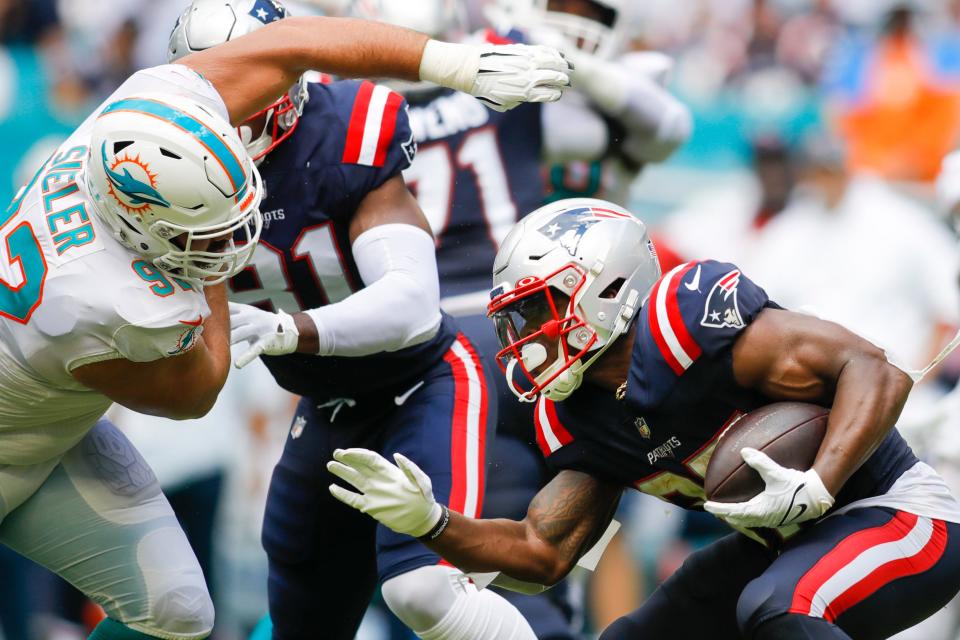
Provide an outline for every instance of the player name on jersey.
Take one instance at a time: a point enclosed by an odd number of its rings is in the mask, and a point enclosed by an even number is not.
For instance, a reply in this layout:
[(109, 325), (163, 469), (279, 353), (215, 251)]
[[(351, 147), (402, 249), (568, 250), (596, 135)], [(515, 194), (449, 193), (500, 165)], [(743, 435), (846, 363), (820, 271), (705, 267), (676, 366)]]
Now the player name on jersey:
[(432, 101), (423, 105), (411, 107), (409, 111), (410, 124), (416, 138), (420, 143), (442, 139), (472, 129), (484, 126), (490, 122), (490, 111), (477, 100), (468, 94), (455, 92), (447, 95), (443, 95)]
[(62, 256), (68, 249), (89, 245), (96, 235), (84, 202), (73, 199), (61, 200), (66, 197), (77, 193), (80, 189), (76, 181), (77, 174), (81, 172), (87, 153), (87, 146), (77, 146), (61, 152), (51, 159), (40, 181), (45, 218), (55, 246), (57, 254)]

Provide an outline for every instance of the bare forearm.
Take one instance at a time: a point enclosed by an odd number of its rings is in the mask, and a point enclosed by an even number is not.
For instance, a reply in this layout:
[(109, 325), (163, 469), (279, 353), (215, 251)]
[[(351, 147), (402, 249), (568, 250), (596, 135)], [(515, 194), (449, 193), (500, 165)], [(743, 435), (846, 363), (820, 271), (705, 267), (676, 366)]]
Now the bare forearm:
[(451, 512), (451, 520), (447, 528), (437, 539), (425, 544), (449, 562), (466, 572), (484, 572), (499, 571), (520, 580), (542, 584), (552, 584), (566, 574), (558, 564), (553, 550), (542, 541), (533, 536), (524, 522), (502, 519), (473, 519)]
[(417, 81), (424, 47), (428, 39), (426, 35), (391, 25), (344, 18), (314, 17), (299, 17), (279, 21), (242, 38), (183, 58), (180, 62), (198, 71), (217, 88), (226, 103), (232, 122), (236, 124), (262, 109), (288, 90), (306, 70), (317, 70), (343, 77), (397, 78)]
[(912, 384), (908, 376), (888, 363), (877, 348), (877, 353), (855, 357), (846, 364), (838, 379), (826, 435), (814, 464), (815, 469), (832, 495), (836, 496), (846, 481), (865, 462), (895, 425), (908, 395)]
[(227, 302), (226, 285), (222, 283), (217, 285), (204, 287), (204, 294), (211, 313), (204, 323), (204, 328), (201, 337), (210, 355), (209, 362), (209, 374), (222, 385), (228, 374), (231, 357), (230, 350), (230, 337), (229, 314)]
[(481, 572), (500, 571), (522, 581), (551, 585), (562, 579), (573, 567), (584, 552), (593, 545), (609, 522), (622, 490), (619, 486), (603, 482), (583, 472), (565, 470), (557, 474), (531, 501), (526, 517), (522, 522), (501, 519), (491, 520), (475, 520), (454, 513), (446, 530), (428, 545), (449, 561), (464, 570)]

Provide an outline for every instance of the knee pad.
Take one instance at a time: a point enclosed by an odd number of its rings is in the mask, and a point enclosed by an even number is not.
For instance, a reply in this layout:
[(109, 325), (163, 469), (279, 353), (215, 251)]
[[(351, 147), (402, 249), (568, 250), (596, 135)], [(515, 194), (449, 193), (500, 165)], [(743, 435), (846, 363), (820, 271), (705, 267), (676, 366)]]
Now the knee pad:
[(381, 589), (385, 601), (394, 613), (423, 640), (536, 640), (535, 634), (516, 608), (499, 595), (489, 590), (480, 590), (459, 570), (437, 565), (416, 569), (384, 582)]
[(447, 613), (458, 595), (465, 592), (469, 583), (467, 577), (460, 571), (447, 566), (435, 565), (418, 568), (394, 577), (384, 582), (381, 588), (383, 599), (391, 610), (402, 622), (415, 631), (428, 629), (438, 623)]
[(130, 627), (155, 637), (177, 640), (192, 640), (206, 637), (211, 633), (214, 622), (214, 608), (201, 570), (182, 533), (176, 529), (169, 527), (152, 531), (143, 538), (138, 546), (138, 559), (147, 594), (148, 618), (126, 623)]

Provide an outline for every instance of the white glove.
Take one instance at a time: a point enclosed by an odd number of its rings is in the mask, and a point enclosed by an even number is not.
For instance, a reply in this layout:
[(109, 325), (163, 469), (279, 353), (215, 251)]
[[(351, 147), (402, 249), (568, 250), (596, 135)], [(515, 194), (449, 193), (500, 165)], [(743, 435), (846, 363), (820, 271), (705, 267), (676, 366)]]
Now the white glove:
[(765, 490), (747, 502), (735, 503), (721, 503), (709, 501), (704, 504), (705, 510), (738, 527), (763, 527), (776, 528), (818, 518), (833, 506), (834, 498), (827, 490), (817, 472), (813, 469), (802, 471), (786, 468), (778, 464), (765, 454), (753, 448), (744, 448), (741, 452), (742, 460), (760, 474), (766, 485)]
[(417, 465), (399, 453), (394, 454), (395, 466), (376, 452), (360, 448), (334, 450), (334, 460), (327, 463), (328, 470), (357, 489), (360, 493), (356, 493), (334, 484), (330, 485), (329, 490), (334, 497), (352, 507), (366, 513), (397, 533), (420, 537), (432, 531), (446, 515), (446, 511), (433, 497), (431, 480)]
[(502, 45), (485, 44), (481, 45), (458, 44), (429, 40), (421, 58), (420, 79), (472, 94), (496, 111), (507, 111), (524, 102), (553, 102), (560, 98), (565, 87), (569, 86), (571, 67), (560, 52), (551, 47), (516, 44)]
[(229, 302), (231, 334), (231, 345), (246, 341), (251, 347), (238, 357), (235, 364), (236, 368), (242, 368), (261, 355), (285, 355), (293, 352), (298, 348), (299, 334), (292, 316), (282, 311), (275, 313), (265, 311), (253, 306)]

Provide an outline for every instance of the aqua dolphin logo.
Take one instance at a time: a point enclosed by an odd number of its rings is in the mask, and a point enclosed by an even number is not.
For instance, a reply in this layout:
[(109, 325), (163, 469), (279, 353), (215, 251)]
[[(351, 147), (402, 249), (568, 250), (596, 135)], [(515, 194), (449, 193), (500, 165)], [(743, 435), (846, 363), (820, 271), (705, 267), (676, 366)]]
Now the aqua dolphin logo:
[[(170, 203), (151, 185), (140, 180), (131, 175), (128, 169), (124, 166), (122, 175), (112, 170), (108, 163), (106, 153), (106, 141), (101, 146), (102, 161), (104, 170), (113, 188), (130, 199), (129, 204), (121, 203), (132, 208), (137, 208), (137, 205), (154, 205), (166, 207), (170, 207)], [(141, 167), (150, 179), (150, 175), (147, 167), (137, 160), (129, 159), (135, 164)]]

